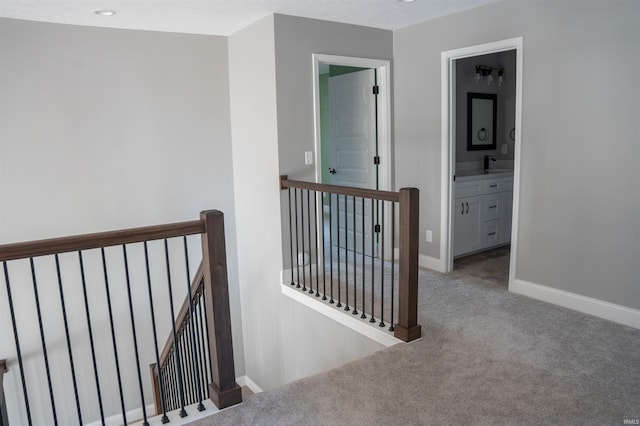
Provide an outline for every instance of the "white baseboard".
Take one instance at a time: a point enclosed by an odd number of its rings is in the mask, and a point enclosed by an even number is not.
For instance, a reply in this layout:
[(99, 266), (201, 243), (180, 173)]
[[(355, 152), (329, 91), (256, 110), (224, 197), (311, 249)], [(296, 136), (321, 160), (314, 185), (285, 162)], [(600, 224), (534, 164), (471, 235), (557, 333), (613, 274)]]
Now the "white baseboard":
[(638, 329), (640, 329), (640, 310), (627, 307), (565, 291), (537, 284), (519, 279), (514, 279), (509, 286), (509, 291), (577, 311), (598, 317)]
[(447, 273), (446, 272), (440, 259), (438, 259), (425, 255), (419, 254), (418, 262), (419, 266), (428, 269), (443, 273)]
[(245, 386), (247, 387), (255, 394), (263, 392), (263, 391), (256, 383), (251, 380), (248, 376), (244, 375), (237, 378), (236, 379), (236, 383), (241, 386)]
[[(419, 267), (434, 270), (438, 272), (445, 273), (443, 269), (442, 263), (440, 259), (437, 259), (426, 255), (418, 254), (418, 263)], [(399, 248), (394, 248), (394, 259), (399, 261)]]
[[(127, 419), (130, 423), (132, 420), (143, 419), (143, 412), (141, 407), (131, 410), (127, 410), (126, 414)], [(115, 415), (105, 418), (105, 425), (109, 426), (114, 425), (122, 425), (122, 414)], [(155, 416), (155, 404), (150, 404), (146, 406), (147, 417), (151, 417)], [(102, 425), (102, 422), (100, 420), (85, 424), (85, 426), (97, 426)]]
[(380, 330), (379, 327), (374, 327), (360, 319), (351, 315), (347, 315), (342, 311), (322, 301), (317, 300), (307, 295), (287, 284), (282, 284), (281, 289), (283, 294), (339, 323), (380, 344), (389, 347), (402, 342), (387, 331)]

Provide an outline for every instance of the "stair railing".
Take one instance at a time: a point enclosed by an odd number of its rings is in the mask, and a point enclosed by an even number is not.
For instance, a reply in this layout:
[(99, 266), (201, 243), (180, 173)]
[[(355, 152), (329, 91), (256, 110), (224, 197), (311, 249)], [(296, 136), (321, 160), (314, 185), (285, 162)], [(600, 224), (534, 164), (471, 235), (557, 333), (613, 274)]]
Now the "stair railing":
[[(418, 280), (419, 191), (415, 188), (402, 188), (399, 192), (373, 190), (351, 187), (290, 180), (284, 174), (280, 179), (280, 190), (287, 190), (289, 230), (290, 285), (373, 324), (383, 327), (389, 326), (388, 330), (397, 338), (409, 342), (421, 337), (421, 327), (417, 322)], [(398, 231), (398, 275), (396, 288), (396, 264), (394, 260), (396, 249), (396, 227)], [(396, 210), (400, 220), (396, 224)]]
[[(0, 253), (14, 337), (21, 389), (12, 389), (15, 395), (23, 393), (21, 424), (69, 424), (73, 415), (79, 425), (98, 418), (103, 425), (107, 420), (126, 424), (139, 419), (148, 424), (146, 391), (140, 367), (160, 360), (157, 334), (169, 331), (174, 348), (163, 352), (171, 352), (172, 374), (159, 374), (157, 387), (151, 384), (163, 423), (168, 422), (167, 409), (175, 399), (181, 416), (186, 416), (185, 405), (192, 400), (184, 395), (195, 395), (199, 410), (203, 408), (202, 399), (208, 396), (220, 409), (241, 402), (241, 388), (236, 384), (230, 321), (223, 213), (214, 210), (201, 212), (199, 220), (179, 223), (22, 243), (0, 245)], [(202, 261), (192, 283), (189, 268), (188, 236), (201, 235)], [(33, 322), (21, 323), (27, 307), (39, 326), (39, 345), (21, 335), (33, 329)], [(176, 317), (173, 307), (180, 281), (187, 288), (183, 308)], [(69, 288), (81, 289), (80, 303), (69, 303)], [(149, 302), (134, 307), (132, 294)], [(97, 334), (107, 323), (110, 329), (101, 340)], [(29, 301), (23, 298), (28, 287), (32, 287), (33, 300)], [(99, 299), (91, 298), (101, 287), (104, 291)], [(58, 296), (40, 299), (39, 293)], [(42, 370), (47, 380), (32, 372)], [(78, 317), (87, 326), (79, 330)], [(178, 337), (188, 336), (188, 345)], [(52, 333), (64, 329), (64, 336)], [(58, 363), (65, 358), (66, 368)], [(83, 368), (76, 365), (82, 357)], [(64, 370), (71, 374), (62, 378)], [(160, 324), (169, 325), (170, 331)], [(48, 389), (48, 399), (43, 391)]]

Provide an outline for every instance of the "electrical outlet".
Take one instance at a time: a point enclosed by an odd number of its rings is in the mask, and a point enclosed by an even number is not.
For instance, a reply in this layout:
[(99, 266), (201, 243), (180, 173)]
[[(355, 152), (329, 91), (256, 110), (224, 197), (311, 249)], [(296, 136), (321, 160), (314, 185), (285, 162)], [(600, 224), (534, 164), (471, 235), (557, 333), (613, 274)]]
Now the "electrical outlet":
[(311, 151), (306, 151), (305, 154), (305, 165), (312, 165), (313, 163), (313, 152)]
[(431, 243), (432, 241), (432, 231), (430, 230), (426, 230), (426, 242)]

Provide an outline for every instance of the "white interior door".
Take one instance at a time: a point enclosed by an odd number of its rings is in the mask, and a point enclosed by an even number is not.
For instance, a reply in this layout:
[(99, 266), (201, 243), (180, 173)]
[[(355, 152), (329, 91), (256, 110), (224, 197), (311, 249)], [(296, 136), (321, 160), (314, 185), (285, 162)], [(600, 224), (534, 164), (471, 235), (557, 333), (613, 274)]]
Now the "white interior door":
[[(376, 108), (373, 90), (375, 83), (375, 73), (373, 69), (359, 71), (329, 78), (329, 111), (331, 134), (331, 162), (329, 166), (332, 176), (332, 184), (371, 189), (377, 189), (377, 166), (373, 163), (376, 152)], [(335, 196), (332, 205), (332, 215), (338, 215), (333, 219), (334, 231), (340, 233), (340, 247), (347, 245), (348, 249), (362, 252), (363, 232), (364, 236), (365, 253), (371, 254), (373, 228), (372, 217), (376, 216), (377, 206), (374, 206), (374, 216), (371, 215), (371, 200), (365, 200), (364, 212), (361, 199), (356, 199), (354, 205), (352, 197), (347, 197), (346, 206), (344, 196), (339, 196), (336, 204)], [(353, 221), (353, 210), (355, 206), (355, 227)], [(334, 237), (334, 243), (338, 244), (338, 239)], [(362, 222), (364, 213), (364, 229)]]

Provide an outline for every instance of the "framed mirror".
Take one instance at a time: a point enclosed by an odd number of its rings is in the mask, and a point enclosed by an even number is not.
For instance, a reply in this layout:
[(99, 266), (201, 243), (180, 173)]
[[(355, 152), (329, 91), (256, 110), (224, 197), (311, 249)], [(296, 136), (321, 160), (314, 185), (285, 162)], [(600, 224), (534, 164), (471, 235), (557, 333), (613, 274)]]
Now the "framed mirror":
[(497, 94), (475, 93), (469, 92), (467, 100), (468, 123), (467, 130), (467, 150), (495, 150), (497, 146), (496, 142)]

